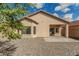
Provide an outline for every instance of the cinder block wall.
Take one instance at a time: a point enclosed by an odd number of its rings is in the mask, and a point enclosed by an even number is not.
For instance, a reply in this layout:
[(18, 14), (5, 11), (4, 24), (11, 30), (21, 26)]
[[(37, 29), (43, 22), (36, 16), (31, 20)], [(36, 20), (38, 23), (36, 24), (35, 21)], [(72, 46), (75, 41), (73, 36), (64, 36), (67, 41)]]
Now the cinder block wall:
[(73, 38), (79, 38), (79, 25), (74, 25), (76, 26), (69, 26), (69, 36)]
[[(69, 26), (69, 37), (74, 38), (75, 38), (79, 39), (79, 25), (74, 25), (76, 26)], [(65, 36), (65, 28), (63, 28), (62, 31), (62, 36)]]

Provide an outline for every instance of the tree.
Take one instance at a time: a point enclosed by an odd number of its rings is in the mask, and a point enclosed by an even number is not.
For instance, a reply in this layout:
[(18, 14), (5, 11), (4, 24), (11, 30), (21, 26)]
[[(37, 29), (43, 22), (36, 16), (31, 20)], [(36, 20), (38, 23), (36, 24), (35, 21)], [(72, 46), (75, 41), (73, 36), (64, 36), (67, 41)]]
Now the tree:
[(33, 4), (21, 4), (17, 3), (12, 5), (13, 4), (7, 4), (1, 3), (0, 6), (0, 32), (1, 32), (3, 37), (7, 37), (9, 40), (14, 39), (20, 39), (21, 38), (21, 34), (17, 33), (16, 30), (20, 30), (24, 29), (24, 26), (21, 24), (23, 23), (17, 22), (17, 19), (28, 13), (27, 10), (27, 8), (25, 7), (34, 6)]

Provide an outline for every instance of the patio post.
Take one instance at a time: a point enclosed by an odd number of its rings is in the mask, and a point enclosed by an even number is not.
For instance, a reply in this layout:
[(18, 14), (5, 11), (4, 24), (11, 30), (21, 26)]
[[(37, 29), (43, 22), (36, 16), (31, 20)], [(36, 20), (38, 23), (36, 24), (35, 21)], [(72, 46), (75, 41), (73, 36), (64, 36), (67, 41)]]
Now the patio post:
[(61, 31), (62, 27), (60, 25), (59, 30), (59, 36), (61, 36)]
[(31, 27), (31, 34), (33, 37), (33, 24)]
[(56, 28), (54, 28), (54, 36), (56, 33)]
[(66, 34), (67, 39), (69, 36), (69, 27), (67, 23), (66, 28), (66, 33), (65, 31)]

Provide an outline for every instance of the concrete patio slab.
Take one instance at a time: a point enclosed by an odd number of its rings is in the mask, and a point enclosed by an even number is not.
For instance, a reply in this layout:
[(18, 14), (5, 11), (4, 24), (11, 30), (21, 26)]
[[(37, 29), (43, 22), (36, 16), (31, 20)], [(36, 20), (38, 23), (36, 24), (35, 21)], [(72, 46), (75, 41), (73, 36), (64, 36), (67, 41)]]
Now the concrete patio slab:
[(56, 36), (50, 36), (52, 37), (44, 38), (45, 42), (79, 42), (79, 40), (74, 39), (70, 38), (63, 37), (61, 36), (62, 37)]

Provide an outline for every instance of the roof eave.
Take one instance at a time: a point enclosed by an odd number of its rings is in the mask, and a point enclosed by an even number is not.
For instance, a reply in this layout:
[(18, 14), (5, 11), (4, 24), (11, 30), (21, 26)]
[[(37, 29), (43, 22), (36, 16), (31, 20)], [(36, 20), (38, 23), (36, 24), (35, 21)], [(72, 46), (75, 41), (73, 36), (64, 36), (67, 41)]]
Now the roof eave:
[(25, 19), (29, 19), (28, 20), (33, 22), (36, 24), (37, 24), (39, 23), (27, 17), (24, 17), (16, 21), (20, 21), (19, 22)]
[(28, 16), (25, 17), (31, 17), (31, 16), (36, 14), (40, 12), (42, 12), (51, 16), (56, 18), (57, 19), (58, 19), (69, 24), (70, 22), (64, 20), (51, 14), (43, 10), (39, 10), (39, 11), (33, 13), (28, 15)]

